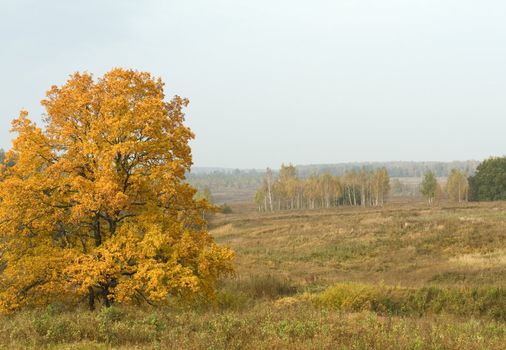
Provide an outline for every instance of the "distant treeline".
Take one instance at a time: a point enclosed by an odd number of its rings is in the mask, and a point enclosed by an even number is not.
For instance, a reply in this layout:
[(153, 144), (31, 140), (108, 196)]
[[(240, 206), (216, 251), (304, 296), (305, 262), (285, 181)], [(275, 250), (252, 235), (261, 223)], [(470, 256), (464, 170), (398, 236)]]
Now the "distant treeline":
[[(320, 175), (328, 173), (334, 176), (342, 176), (348, 172), (354, 171), (359, 172), (363, 169), (368, 172), (374, 171), (379, 168), (385, 168), (391, 178), (420, 178), (430, 170), (437, 177), (448, 177), (453, 169), (457, 169), (469, 175), (473, 174), (479, 162), (472, 160), (467, 161), (439, 162), (417, 162), (403, 161), (381, 162), (359, 162), (317, 165), (303, 165), (295, 166), (296, 171), (299, 178), (308, 178), (313, 175)], [(207, 168), (195, 167), (187, 176), (188, 182), (201, 190), (207, 187), (213, 192), (223, 189), (256, 189), (262, 185), (266, 171), (264, 170), (252, 169), (245, 170), (222, 168)], [(395, 182), (392, 190), (393, 194), (404, 195), (419, 195), (419, 190), (416, 184), (407, 184), (403, 182)], [(272, 170), (273, 176), (278, 176), (280, 170)]]
[(315, 174), (305, 178), (298, 177), (296, 167), (289, 165), (282, 165), (277, 176), (267, 168), (262, 186), (256, 191), (255, 200), (259, 211), (271, 211), (291, 209), (304, 209), (329, 208), (342, 205), (359, 206), (379, 206), (384, 204), (390, 189), (390, 180), (385, 167), (370, 171), (363, 168), (359, 171), (352, 170), (348, 171), (342, 176), (337, 176), (326, 173), (317, 175)]
[(356, 162), (332, 164), (312, 165), (302, 165), (296, 166), (299, 176), (306, 177), (312, 174), (326, 173), (327, 172), (333, 175), (341, 176), (350, 171), (359, 171), (363, 169), (370, 171), (380, 168), (385, 168), (391, 177), (415, 177), (419, 178), (429, 171), (433, 173), (436, 177), (448, 177), (453, 169), (457, 169), (468, 174), (473, 174), (480, 161), (468, 160), (466, 161), (439, 162), (431, 161), (418, 162), (412, 161), (400, 161), (378, 162)]
[(254, 189), (258, 188), (262, 183), (265, 171), (251, 170), (241, 170), (237, 169), (233, 170), (223, 169), (218, 170), (214, 168), (211, 172), (201, 171), (197, 167), (196, 172), (193, 171), (187, 174), (187, 181), (193, 186), (201, 190), (208, 188), (213, 192), (223, 189), (243, 189), (247, 188)]

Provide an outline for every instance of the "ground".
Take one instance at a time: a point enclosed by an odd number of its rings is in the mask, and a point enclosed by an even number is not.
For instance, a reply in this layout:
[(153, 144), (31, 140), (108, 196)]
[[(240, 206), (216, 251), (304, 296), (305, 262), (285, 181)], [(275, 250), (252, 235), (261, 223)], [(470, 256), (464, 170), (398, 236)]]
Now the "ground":
[(473, 204), (447, 204), (430, 207), (423, 202), (391, 204), (381, 208), (354, 208), (344, 207), (339, 209), (276, 212), (271, 214), (261, 214), (244, 210), (236, 214), (219, 216), (212, 221), (212, 232), (218, 241), (233, 248), (237, 254), (237, 269), (239, 276), (270, 274), (290, 279), (298, 284), (324, 286), (341, 281), (347, 281), (408, 286), (443, 285), (477, 286), (486, 285), (502, 286), (506, 284), (506, 204), (501, 202)]
[(233, 214), (218, 214), (210, 220), (210, 231), (217, 241), (234, 249), (236, 253), (236, 277), (221, 282), (215, 303), (157, 308), (115, 307), (96, 311), (74, 310), (55, 304), (44, 309), (28, 310), (5, 316), (0, 321), (0, 348), (109, 349), (167, 349), (406, 349), (503, 349), (506, 342), (506, 202), (456, 204), (444, 203), (431, 207), (425, 203), (404, 201), (379, 208), (340, 208), (324, 210), (257, 213), (251, 205), (233, 203)]

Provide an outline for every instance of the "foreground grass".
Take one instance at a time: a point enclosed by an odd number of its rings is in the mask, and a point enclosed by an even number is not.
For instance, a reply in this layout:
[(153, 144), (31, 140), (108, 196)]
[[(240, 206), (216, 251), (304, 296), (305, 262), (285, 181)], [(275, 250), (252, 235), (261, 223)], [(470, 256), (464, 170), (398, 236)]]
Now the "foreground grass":
[(503, 349), (506, 341), (506, 325), (495, 321), (467, 318), (459, 318), (447, 315), (429, 315), (422, 317), (404, 317), (382, 316), (370, 311), (352, 312), (341, 312), (336, 310), (322, 309), (308, 303), (295, 303), (289, 301), (264, 302), (242, 311), (200, 311), (171, 312), (139, 310), (127, 308), (113, 308), (94, 313), (83, 311), (79, 312), (59, 311), (53, 309), (25, 312), (0, 320), (0, 339), (3, 348), (16, 349), (26, 348), (71, 349), (241, 349), (463, 349)]
[(499, 288), (407, 288), (349, 283), (339, 283), (321, 292), (303, 292), (286, 280), (279, 280), (270, 276), (257, 276), (247, 281), (230, 281), (222, 285), (216, 303), (183, 308), (153, 308), (111, 307), (92, 312), (85, 310), (69, 310), (64, 306), (52, 305), (44, 309), (26, 310), (0, 318), (0, 344), (2, 348), (17, 349), (108, 349), (112, 348), (133, 349), (372, 349), (503, 349), (506, 342), (506, 290)]

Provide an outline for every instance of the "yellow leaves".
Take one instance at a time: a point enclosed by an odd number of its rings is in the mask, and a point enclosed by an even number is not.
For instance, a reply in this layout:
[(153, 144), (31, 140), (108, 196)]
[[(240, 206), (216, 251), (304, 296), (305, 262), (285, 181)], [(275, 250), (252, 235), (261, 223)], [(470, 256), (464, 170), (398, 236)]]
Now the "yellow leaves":
[(177, 96), (169, 102), (164, 101), (163, 83), (148, 73), (116, 68), (95, 81), (89, 73), (74, 73), (62, 87), (52, 86), (42, 103), (47, 112), (44, 129), (34, 125), (23, 111), (13, 123), (13, 129), (18, 135), (9, 154), (15, 166), (2, 166), (0, 188), (0, 249), (7, 267), (0, 281), (0, 306), (4, 311), (30, 304), (38, 304), (62, 298), (61, 290), (66, 300), (79, 300), (86, 293), (92, 300), (98, 296), (105, 302), (164, 302), (172, 295), (189, 296), (199, 293), (210, 295), (218, 275), (231, 272), (231, 250), (218, 247), (204, 229), (202, 210), (211, 210), (207, 202), (193, 200), (196, 190), (182, 181), (192, 162), (189, 141), (194, 135), (184, 124), (183, 109), (189, 101)]
[(68, 299), (68, 291), (61, 279), (60, 271), (64, 262), (61, 251), (52, 247), (43, 245), (39, 245), (28, 249), (23, 249), (24, 254), (15, 257), (15, 264), (7, 264), (1, 276), (0, 302), (4, 311), (12, 310), (28, 304), (35, 305), (43, 304), (52, 297), (58, 297), (62, 300)]

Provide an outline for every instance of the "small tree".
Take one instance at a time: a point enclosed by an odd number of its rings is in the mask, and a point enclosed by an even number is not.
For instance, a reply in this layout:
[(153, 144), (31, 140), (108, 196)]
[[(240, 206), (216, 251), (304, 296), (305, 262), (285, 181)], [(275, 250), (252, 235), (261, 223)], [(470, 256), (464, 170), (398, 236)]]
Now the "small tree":
[(421, 192), (423, 196), (427, 198), (429, 204), (432, 204), (436, 195), (436, 194), (438, 187), (438, 183), (436, 178), (433, 172), (429, 171), (424, 174), (424, 177), (422, 181), (421, 186), (420, 192)]
[(223, 214), (231, 214), (233, 211), (231, 207), (226, 203), (222, 204), (219, 208), (220, 212)]
[(468, 191), (469, 187), (468, 185), (468, 181), (466, 177), (460, 170), (456, 169), (452, 169), (447, 182), (447, 191), (449, 199), (453, 201), (458, 202), (467, 201), (468, 197)]
[(209, 203), (212, 204), (214, 201), (211, 191), (208, 185), (203, 188), (203, 190), (199, 191), (195, 194), (195, 199), (198, 200), (205, 200)]

